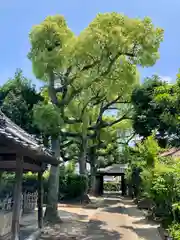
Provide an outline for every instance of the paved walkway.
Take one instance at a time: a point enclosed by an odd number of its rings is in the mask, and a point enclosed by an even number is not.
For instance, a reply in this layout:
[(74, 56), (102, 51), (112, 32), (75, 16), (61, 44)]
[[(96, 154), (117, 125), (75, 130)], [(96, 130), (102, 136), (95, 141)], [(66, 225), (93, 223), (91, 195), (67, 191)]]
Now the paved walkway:
[(157, 229), (157, 225), (151, 224), (145, 220), (142, 211), (138, 210), (131, 200), (124, 199), (117, 197), (112, 198), (108, 197), (105, 200), (103, 205), (95, 215), (91, 218), (87, 228), (86, 237), (82, 238), (84, 240), (102, 240), (100, 239), (107, 240), (132, 240), (161, 240)]
[[(119, 196), (112, 197), (112, 193), (111, 195), (105, 197), (104, 201), (100, 201), (100, 207), (98, 210), (79, 207), (60, 206), (58, 207), (60, 216), (63, 220), (63, 224), (58, 224), (52, 227), (48, 227), (45, 231), (39, 240), (68, 240), (72, 239), (85, 240), (153, 240), (162, 240), (159, 235), (157, 229), (157, 225), (151, 224), (145, 220), (142, 211), (138, 210), (135, 205), (131, 200), (124, 199)], [(30, 232), (33, 225), (37, 223), (37, 212), (31, 215), (27, 216), (27, 219), (23, 217), (24, 230)], [(25, 236), (25, 231), (23, 235)]]

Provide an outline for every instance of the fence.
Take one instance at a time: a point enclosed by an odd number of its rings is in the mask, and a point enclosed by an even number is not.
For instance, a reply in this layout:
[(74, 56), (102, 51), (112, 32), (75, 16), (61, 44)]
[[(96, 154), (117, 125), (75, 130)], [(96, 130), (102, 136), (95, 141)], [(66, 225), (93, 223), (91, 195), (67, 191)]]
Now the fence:
[[(30, 193), (32, 192), (25, 192), (27, 193), (23, 193), (21, 199), (21, 207), (23, 212), (31, 211), (35, 209), (37, 205), (38, 192)], [(13, 203), (13, 197), (12, 197), (8, 195), (3, 198), (0, 198), (0, 211), (12, 211)]]

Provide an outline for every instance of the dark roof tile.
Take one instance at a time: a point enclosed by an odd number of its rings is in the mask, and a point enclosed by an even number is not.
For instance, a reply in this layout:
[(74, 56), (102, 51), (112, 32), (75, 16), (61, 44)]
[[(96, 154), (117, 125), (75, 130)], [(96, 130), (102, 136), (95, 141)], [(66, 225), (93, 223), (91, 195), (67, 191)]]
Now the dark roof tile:
[(3, 135), (5, 138), (12, 139), (17, 143), (22, 146), (27, 148), (30, 150), (37, 152), (37, 154), (44, 155), (45, 157), (49, 157), (49, 159), (55, 159), (55, 157), (53, 155), (52, 151), (46, 148), (41, 144), (38, 143), (37, 139), (25, 131), (5, 116), (5, 114), (0, 111), (0, 135)]

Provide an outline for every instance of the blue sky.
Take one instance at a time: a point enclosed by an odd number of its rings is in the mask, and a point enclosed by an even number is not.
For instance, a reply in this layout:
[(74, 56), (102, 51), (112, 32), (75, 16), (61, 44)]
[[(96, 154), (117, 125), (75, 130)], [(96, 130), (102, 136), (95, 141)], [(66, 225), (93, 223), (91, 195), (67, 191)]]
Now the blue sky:
[(142, 17), (147, 16), (151, 17), (155, 25), (164, 28), (165, 32), (165, 37), (160, 49), (161, 58), (153, 67), (141, 70), (141, 75), (142, 79), (146, 76), (156, 73), (170, 81), (175, 78), (177, 72), (180, 67), (180, 50), (179, 41), (180, 37), (179, 20), (180, 0), (174, 0), (168, 1), (158, 0), (145, 1), (143, 0), (127, 0), (123, 1), (117, 0), (93, 0), (89, 1), (79, 0), (68, 0), (64, 1), (54, 0), (33, 0), (29, 1), (17, 0), (0, 0), (0, 27), (1, 31), (0, 44), (0, 84), (4, 83), (8, 78), (13, 76), (16, 68), (22, 68), (25, 75), (31, 78), (38, 84), (38, 82), (33, 76), (31, 68), (31, 64), (26, 58), (29, 47), (28, 34), (32, 26), (39, 23), (48, 15), (60, 14), (64, 15), (71, 29), (77, 34), (88, 25), (99, 12), (110, 12), (112, 11), (121, 12), (130, 17)]

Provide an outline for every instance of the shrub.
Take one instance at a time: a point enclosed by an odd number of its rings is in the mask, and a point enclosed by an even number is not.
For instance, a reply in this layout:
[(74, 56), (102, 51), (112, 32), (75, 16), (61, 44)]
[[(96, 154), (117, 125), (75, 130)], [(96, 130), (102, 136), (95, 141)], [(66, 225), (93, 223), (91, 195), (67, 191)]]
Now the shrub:
[(85, 176), (74, 174), (70, 175), (67, 175), (66, 178), (66, 183), (67, 189), (66, 193), (66, 198), (70, 199), (72, 198), (76, 198), (83, 195), (83, 194), (86, 190), (88, 186), (87, 185), (87, 178)]
[(168, 231), (170, 235), (173, 239), (174, 240), (180, 240), (180, 224), (178, 223), (173, 223), (169, 226)]
[(114, 182), (104, 182), (104, 191), (119, 191), (120, 189), (120, 183)]
[[(88, 187), (88, 185), (87, 187), (88, 181), (86, 177), (73, 173), (73, 169), (68, 169), (65, 173), (60, 175), (59, 180), (59, 200), (64, 199), (64, 200), (68, 199), (68, 200), (77, 198), (81, 196), (85, 191)], [(1, 188), (0, 191), (1, 195), (5, 196), (8, 194), (12, 194), (13, 192), (15, 180), (15, 174), (9, 174), (4, 173), (1, 179), (1, 185), (0, 183)], [(37, 174), (28, 173), (23, 175), (23, 184), (22, 188), (23, 192), (32, 192), (37, 191), (38, 187), (38, 183)], [(44, 173), (43, 177), (44, 197), (44, 202), (46, 202), (48, 191), (48, 181), (49, 173), (48, 171)]]

